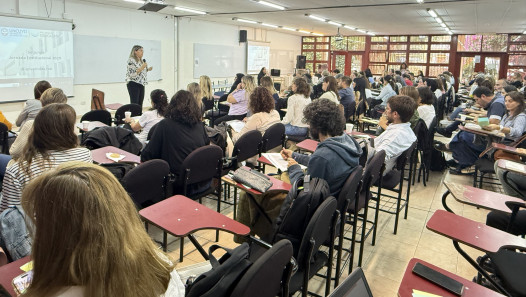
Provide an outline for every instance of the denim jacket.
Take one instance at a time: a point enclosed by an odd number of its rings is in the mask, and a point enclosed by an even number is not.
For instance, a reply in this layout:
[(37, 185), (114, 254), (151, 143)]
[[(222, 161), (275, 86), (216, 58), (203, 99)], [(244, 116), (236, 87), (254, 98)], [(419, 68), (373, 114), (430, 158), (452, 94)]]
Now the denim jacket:
[(9, 253), (9, 255), (12, 261), (25, 257), (31, 253), (32, 240), (26, 227), (25, 214), (20, 206), (10, 206), (0, 214), (0, 246)]

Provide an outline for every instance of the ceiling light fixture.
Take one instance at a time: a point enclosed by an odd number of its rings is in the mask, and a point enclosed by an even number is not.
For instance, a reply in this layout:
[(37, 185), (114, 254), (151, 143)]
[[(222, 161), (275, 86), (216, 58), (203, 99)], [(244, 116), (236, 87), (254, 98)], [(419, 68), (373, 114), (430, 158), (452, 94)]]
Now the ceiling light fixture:
[(345, 25), (343, 27), (347, 29), (353, 30), (357, 30), (355, 29), (357, 28), (349, 26)]
[(427, 11), (430, 16), (434, 18), (438, 17), (438, 16), (434, 10), (428, 8)]
[(207, 14), (206, 12), (193, 9), (186, 8), (182, 7), (174, 7), (175, 10), (183, 11), (192, 13), (204, 15)]
[(340, 27), (342, 26), (342, 24), (332, 21), (328, 21), (329, 24), (334, 25)]
[(441, 23), (440, 25), (445, 28), (447, 27), (445, 23)]
[(366, 34), (371, 36), (375, 36), (376, 34), (371, 32), (367, 32)]
[(279, 28), (277, 27), (279, 26), (270, 24), (262, 23), (260, 24), (267, 27), (275, 28)]
[(282, 29), (290, 31), (299, 31), (297, 29), (286, 27), (281, 27)]
[(126, 2), (136, 3), (143, 4), (145, 3), (145, 1), (139, 0), (123, 0)]
[(326, 22), (326, 19), (312, 15), (308, 14), (306, 15), (311, 18), (319, 21)]
[(521, 34), (525, 34), (526, 36), (526, 31), (525, 31)]
[(310, 34), (311, 32), (304, 30), (299, 30), (299, 32), (304, 33)]
[(361, 29), (357, 29), (356, 31), (366, 34), (368, 32), (366, 31)]
[(421, 3), (420, 4), (424, 3), (424, 0), (417, 0), (417, 3)]
[(320, 33), (310, 32), (312, 35), (319, 36), (324, 36), (324, 35)]
[(440, 24), (443, 23), (442, 19), (438, 17), (435, 18), (436, 21), (438, 21), (436, 22)]
[(235, 20), (242, 22), (254, 24), (258, 24), (256, 23), (258, 22), (249, 20), (244, 19), (234, 18), (232, 19)]
[(285, 10), (286, 8), (280, 5), (279, 5), (265, 1), (257, 1), (257, 3), (271, 7), (281, 10)]

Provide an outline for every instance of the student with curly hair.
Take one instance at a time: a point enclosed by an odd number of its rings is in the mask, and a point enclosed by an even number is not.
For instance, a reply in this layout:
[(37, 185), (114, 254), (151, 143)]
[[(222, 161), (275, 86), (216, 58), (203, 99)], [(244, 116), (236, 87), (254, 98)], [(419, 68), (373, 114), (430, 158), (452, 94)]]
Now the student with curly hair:
[(299, 165), (300, 164), (307, 166), (311, 178), (317, 177), (326, 180), (330, 187), (331, 196), (337, 196), (342, 187), (349, 175), (358, 164), (362, 151), (358, 143), (350, 136), (344, 133), (345, 120), (343, 114), (337, 104), (328, 99), (318, 99), (306, 106), (303, 112), (305, 120), (309, 125), (311, 136), (315, 139), (319, 139), (320, 142), (312, 155), (306, 155), (294, 152), (284, 148), (281, 153), (282, 157), (290, 162), (288, 168), (291, 184), (304, 177), (304, 173)]
[[(189, 92), (184, 90), (180, 90), (172, 97), (165, 114), (165, 118), (158, 123), (149, 142), (143, 150), (141, 154), (141, 161), (147, 161), (153, 159), (162, 159), (168, 162), (171, 171), (175, 176), (178, 181), (183, 176), (183, 170), (181, 166), (185, 158), (193, 151), (198, 148), (209, 144), (210, 142), (201, 119), (201, 110), (195, 97)], [(190, 195), (201, 192), (204, 189), (208, 188), (209, 182), (191, 185), (187, 193)], [(176, 183), (176, 193), (182, 192), (179, 183)]]

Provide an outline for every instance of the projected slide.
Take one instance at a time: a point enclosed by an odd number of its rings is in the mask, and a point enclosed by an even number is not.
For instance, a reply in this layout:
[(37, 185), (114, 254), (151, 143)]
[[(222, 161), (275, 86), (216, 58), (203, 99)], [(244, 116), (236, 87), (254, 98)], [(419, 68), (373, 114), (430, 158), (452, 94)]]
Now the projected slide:
[(250, 74), (254, 74), (259, 73), (262, 67), (266, 67), (268, 72), (270, 61), (270, 47), (268, 46), (252, 45), (248, 44), (247, 65), (247, 72)]
[(31, 28), (0, 27), (0, 80), (0, 100), (19, 100), (28, 98), (28, 90), (32, 90), (35, 83), (44, 79), (49, 81), (53, 86), (63, 88), (67, 95), (72, 95), (73, 79), (73, 38), (71, 30), (67, 31), (59, 30), (47, 30)]

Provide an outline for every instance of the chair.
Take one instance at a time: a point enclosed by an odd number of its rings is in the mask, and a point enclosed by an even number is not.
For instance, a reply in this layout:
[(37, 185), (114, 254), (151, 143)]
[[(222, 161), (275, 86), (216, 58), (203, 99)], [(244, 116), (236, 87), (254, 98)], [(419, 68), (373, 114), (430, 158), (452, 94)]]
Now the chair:
[(109, 126), (111, 126), (112, 119), (111, 117), (111, 113), (106, 110), (100, 109), (98, 110), (93, 110), (86, 113), (81, 117), (80, 121), (99, 121)]
[(291, 260), (293, 252), (292, 244), (287, 240), (280, 240), (254, 262), (239, 281), (232, 292), (231, 297), (242, 297), (246, 296), (261, 297), (288, 296), (288, 286), (292, 272)]
[(485, 158), (479, 158), (475, 163), (475, 168), (473, 176), (473, 186), (475, 187), (482, 188), (484, 182), (488, 184), (498, 185), (500, 184), (499, 179), (486, 176), (495, 174), (494, 165), (494, 160), (490, 159), (483, 157)]
[(138, 209), (140, 209), (156, 203), (166, 198), (166, 180), (170, 172), (169, 164), (166, 161), (158, 159), (154, 159), (143, 163), (134, 168), (124, 175), (122, 182), (124, 188), (129, 194)]
[[(491, 260), (495, 270), (495, 274), (502, 282), (504, 288), (513, 296), (526, 296), (526, 282), (524, 282), (524, 274), (526, 271), (526, 253), (526, 247), (501, 247), (497, 253), (489, 253), (489, 257)], [(520, 250), (518, 252), (514, 249)]]
[(115, 125), (120, 125), (124, 123), (125, 113), (125, 112), (130, 111), (132, 117), (142, 115), (142, 108), (140, 105), (131, 103), (133, 104), (127, 104), (122, 106), (117, 109), (115, 113), (115, 117), (114, 121)]
[(325, 266), (327, 266), (327, 271), (325, 291), (325, 295), (329, 294), (332, 269), (332, 263), (329, 259), (329, 256), (324, 252), (319, 250), (320, 246), (329, 238), (334, 238), (335, 227), (338, 219), (337, 202), (334, 197), (329, 197), (318, 207), (308, 224), (303, 237), (298, 251), (294, 251), (298, 265), (298, 269), (291, 279), (289, 288), (291, 294), (301, 290), (302, 296), (306, 297), (308, 293), (308, 283), (310, 278), (318, 271)]
[(0, 145), (2, 146), (1, 153), (4, 154), (9, 154), (8, 134), (9, 129), (8, 128), (4, 123), (0, 123)]
[[(279, 146), (284, 146), (286, 137), (285, 132), (285, 126), (281, 123), (276, 123), (268, 128), (265, 132), (262, 137), (261, 153), (265, 153)], [(263, 164), (262, 171), (265, 172), (265, 164)]]
[[(376, 205), (375, 224), (377, 223), (378, 211), (386, 212), (395, 215), (394, 235), (397, 233), (398, 221), (400, 212), (405, 209), (404, 219), (407, 219), (407, 215), (409, 203), (411, 180), (412, 176), (413, 158), (414, 160), (413, 154), (416, 148), (417, 142), (414, 142), (411, 146), (398, 157), (396, 161), (397, 163), (394, 168), (381, 178), (381, 183), (374, 184), (378, 186), (378, 192), (376, 196), (371, 199), (376, 200)], [(410, 162), (409, 167), (409, 173), (405, 200), (402, 195), (405, 177), (405, 168), (408, 161)], [(389, 190), (398, 193), (396, 197), (380, 193), (380, 188)], [(384, 200), (383, 206), (380, 208), (380, 201), (382, 196), (387, 197), (387, 201)], [(391, 199), (397, 199), (394, 203)]]
[[(432, 147), (432, 140), (430, 143), (429, 139), (430, 133), (428, 128), (424, 120), (420, 118), (413, 129), (414, 134), (417, 136), (417, 145), (416, 150), (417, 148), (416, 154), (414, 154), (415, 159), (413, 162), (414, 167), (412, 171), (416, 172), (418, 157), (420, 157), (420, 167), (418, 173), (418, 183), (420, 180), (420, 175), (423, 171), (423, 183), (426, 187), (426, 174), (429, 172), (428, 167), (424, 162), (424, 153), (429, 151)], [(412, 177), (412, 184), (414, 185), (415, 178), (416, 174)], [(433, 120), (436, 124), (436, 116)]]
[(354, 272), (347, 277), (342, 284), (337, 287), (328, 297), (371, 297), (373, 296), (365, 276), (361, 268), (357, 268)]

